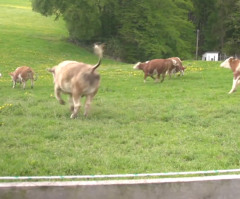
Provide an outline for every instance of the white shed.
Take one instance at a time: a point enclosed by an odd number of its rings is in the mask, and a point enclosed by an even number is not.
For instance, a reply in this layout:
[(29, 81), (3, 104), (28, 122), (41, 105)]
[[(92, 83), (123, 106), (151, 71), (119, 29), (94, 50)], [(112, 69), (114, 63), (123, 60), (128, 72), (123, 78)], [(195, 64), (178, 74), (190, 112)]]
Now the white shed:
[(205, 52), (202, 56), (202, 60), (205, 61), (218, 61), (219, 59), (219, 52)]

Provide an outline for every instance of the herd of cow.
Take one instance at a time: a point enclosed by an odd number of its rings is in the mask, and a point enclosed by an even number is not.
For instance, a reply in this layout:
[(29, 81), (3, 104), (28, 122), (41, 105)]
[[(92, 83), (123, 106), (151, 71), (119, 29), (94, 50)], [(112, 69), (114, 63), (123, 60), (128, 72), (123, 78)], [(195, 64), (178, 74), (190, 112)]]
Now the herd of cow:
[[(75, 61), (64, 61), (60, 63), (56, 66), (47, 70), (52, 73), (54, 81), (54, 90), (56, 99), (58, 100), (60, 104), (65, 104), (64, 100), (61, 97), (61, 93), (69, 94), (71, 115), (70, 118), (76, 118), (79, 111), (81, 105), (80, 102), (81, 97), (85, 96), (86, 98), (84, 115), (87, 116), (90, 108), (91, 102), (94, 97), (98, 91), (100, 84), (100, 76), (95, 70), (100, 66), (103, 55), (103, 45), (94, 44), (94, 51), (99, 57), (98, 63), (94, 66), (89, 64), (84, 63)], [(182, 75), (184, 74), (185, 67), (183, 67), (182, 62), (179, 57), (173, 57), (166, 59), (154, 59), (143, 63), (139, 62), (132, 67), (135, 69), (144, 71), (144, 83), (148, 76), (155, 79), (154, 75), (157, 74), (156, 82), (160, 81), (160, 75), (162, 75), (162, 79), (161, 82), (164, 81), (165, 75), (169, 73), (169, 76), (178, 72)], [(37, 77), (31, 67), (23, 66), (17, 68), (14, 72), (10, 73), (13, 83), (13, 88), (15, 88), (17, 82), (23, 84), (23, 89), (25, 89), (26, 81), (30, 79), (31, 81), (31, 88), (33, 88), (34, 82), (37, 78)], [(220, 66), (226, 68), (232, 69), (233, 73), (233, 83), (232, 88), (229, 93), (230, 94), (236, 91), (237, 86), (240, 82), (240, 60), (230, 57), (223, 62)], [(0, 78), (2, 75), (0, 72)]]

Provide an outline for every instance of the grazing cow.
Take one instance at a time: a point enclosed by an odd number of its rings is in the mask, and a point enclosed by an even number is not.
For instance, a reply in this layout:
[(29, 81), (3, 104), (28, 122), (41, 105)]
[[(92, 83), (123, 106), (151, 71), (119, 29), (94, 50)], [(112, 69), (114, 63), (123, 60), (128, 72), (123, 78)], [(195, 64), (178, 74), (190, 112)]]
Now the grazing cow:
[(168, 59), (172, 59), (175, 60), (177, 64), (175, 65), (167, 71), (170, 77), (171, 77), (172, 74), (174, 74), (174, 75), (179, 72), (180, 72), (180, 75), (183, 76), (184, 74), (184, 70), (186, 69), (182, 64), (182, 62), (180, 58), (178, 57), (172, 57)]
[(154, 80), (154, 74), (157, 74), (157, 77), (156, 82), (158, 82), (160, 78), (160, 75), (162, 75), (162, 79), (161, 82), (163, 82), (165, 77), (166, 72), (171, 68), (175, 67), (174, 65), (178, 64), (177, 63), (175, 60), (171, 59), (154, 59), (143, 63), (139, 62), (133, 66), (133, 68), (139, 70), (143, 70), (144, 74), (144, 83), (146, 82), (146, 78), (149, 76), (153, 78)]
[(237, 87), (240, 82), (239, 80), (240, 78), (240, 60), (238, 59), (236, 59), (232, 57), (231, 57), (227, 59), (220, 65), (221, 67), (231, 69), (233, 72), (233, 81), (232, 88), (229, 92), (230, 95), (232, 93), (235, 92)]
[[(15, 88), (17, 82), (19, 82), (23, 84), (23, 89), (25, 89), (26, 85), (26, 81), (30, 79), (31, 81), (31, 88), (33, 88), (34, 82), (35, 81), (37, 80), (37, 75), (36, 77), (35, 74), (31, 67), (25, 66), (20, 66), (22, 67), (18, 67), (14, 72), (9, 73), (10, 77), (11, 76), (13, 83), (13, 88)], [(33, 77), (35, 76), (35, 78)]]
[(81, 97), (85, 96), (86, 98), (84, 115), (87, 116), (90, 108), (91, 102), (93, 98), (96, 94), (98, 90), (100, 83), (100, 75), (95, 70), (100, 66), (103, 53), (103, 45), (96, 45), (95, 43), (94, 48), (95, 53), (99, 56), (99, 60), (97, 64), (93, 66), (93, 65), (75, 61), (64, 61), (59, 64), (51, 69), (47, 70), (53, 74), (54, 82), (54, 86), (55, 96), (57, 100), (58, 100), (60, 104), (66, 104), (61, 97), (61, 93), (65, 93), (70, 95), (69, 102), (70, 100), (70, 108), (72, 113), (70, 118), (76, 118), (79, 111), (81, 105), (80, 103)]

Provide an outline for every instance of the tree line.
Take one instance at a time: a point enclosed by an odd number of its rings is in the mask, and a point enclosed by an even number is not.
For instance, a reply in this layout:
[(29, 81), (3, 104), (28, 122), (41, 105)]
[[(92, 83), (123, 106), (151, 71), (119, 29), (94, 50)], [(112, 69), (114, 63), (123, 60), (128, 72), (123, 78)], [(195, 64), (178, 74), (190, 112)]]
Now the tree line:
[(230, 55), (236, 55), (240, 54), (240, 50), (239, 46), (240, 42), (240, 0), (156, 0), (60, 0), (31, 0), (33, 10), (40, 13), (45, 16), (55, 15), (56, 21), (60, 16), (65, 20), (70, 39), (85, 44), (89, 44), (98, 41), (106, 43), (106, 53), (110, 56), (128, 62), (144, 61), (155, 58), (165, 58), (175, 56), (181, 57), (183, 59), (190, 59), (195, 57), (197, 29), (199, 32), (199, 55), (206, 51), (218, 51)]

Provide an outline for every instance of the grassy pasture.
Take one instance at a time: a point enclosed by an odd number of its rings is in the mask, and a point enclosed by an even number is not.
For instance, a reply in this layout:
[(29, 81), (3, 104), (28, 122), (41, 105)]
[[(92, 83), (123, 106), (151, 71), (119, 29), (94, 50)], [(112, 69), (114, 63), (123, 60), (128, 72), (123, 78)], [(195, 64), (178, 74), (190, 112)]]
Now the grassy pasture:
[[(55, 21), (51, 18), (47, 18), (31, 11), (30, 2), (26, 0), (0, 0), (0, 72), (4, 75), (0, 80), (0, 176), (53, 175), (75, 175), (98, 174), (166, 172), (239, 168), (240, 162), (240, 146), (239, 131), (240, 111), (239, 100), (240, 90), (231, 95), (227, 94), (231, 87), (232, 81), (231, 71), (219, 67), (219, 62), (184, 61), (184, 65), (188, 67), (183, 77), (168, 78), (162, 83), (154, 83), (150, 77), (144, 85), (142, 72), (133, 70), (132, 65), (105, 59), (98, 70), (101, 76), (101, 87), (92, 104), (91, 110), (88, 118), (82, 116), (83, 110), (77, 119), (71, 120), (70, 116), (69, 107), (60, 105), (54, 97), (52, 76), (45, 70), (64, 60), (77, 60), (93, 64), (97, 62), (98, 58), (90, 52), (66, 42), (67, 34), (63, 21)], [(27, 82), (26, 90), (22, 90), (19, 84), (14, 90), (8, 73), (22, 65), (29, 65), (39, 74), (34, 89), (30, 89), (30, 82)]]

